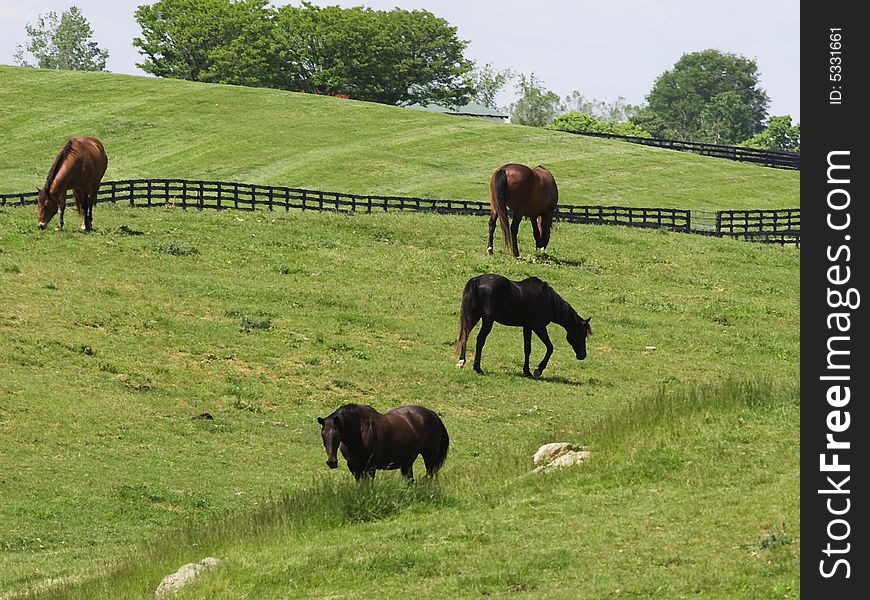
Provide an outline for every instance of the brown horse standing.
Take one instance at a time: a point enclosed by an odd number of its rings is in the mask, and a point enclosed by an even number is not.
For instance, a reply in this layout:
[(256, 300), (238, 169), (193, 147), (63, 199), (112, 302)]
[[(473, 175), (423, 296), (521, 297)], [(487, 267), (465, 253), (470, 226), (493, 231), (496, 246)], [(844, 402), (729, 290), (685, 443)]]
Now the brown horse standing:
[(385, 470), (399, 469), (406, 478), (413, 481), (413, 464), (418, 456), (422, 455), (428, 477), (433, 477), (445, 461), (449, 445), (449, 438), (446, 428), (437, 414), (428, 408), (416, 405), (398, 407), (382, 414), (369, 405), (347, 404), (340, 407), (327, 417), (317, 417), (329, 468), (337, 468), (337, 450), (346, 458), (348, 468), (357, 480), (364, 478), (374, 478), (376, 469)]
[[(488, 253), (493, 254), (493, 237), (496, 221), (500, 224), (506, 247), (515, 257), (519, 255), (517, 240), (517, 236), (521, 220), (525, 215), (531, 219), (536, 248), (543, 249), (548, 245), (552, 222), (558, 199), (558, 190), (553, 175), (541, 165), (531, 170), (528, 166), (510, 163), (496, 170), (491, 177), (490, 188), (491, 214), (489, 224)], [(508, 206), (512, 210), (513, 220), (509, 227), (507, 210)]]
[(102, 143), (94, 137), (73, 137), (64, 146), (57, 155), (49, 171), (44, 187), (38, 190), (38, 227), (43, 230), (55, 214), (59, 212), (56, 230), (62, 230), (67, 190), (72, 189), (74, 194), (76, 207), (83, 220), (81, 229), (87, 231), (92, 230), (92, 212), (100, 182), (107, 168), (108, 160)]

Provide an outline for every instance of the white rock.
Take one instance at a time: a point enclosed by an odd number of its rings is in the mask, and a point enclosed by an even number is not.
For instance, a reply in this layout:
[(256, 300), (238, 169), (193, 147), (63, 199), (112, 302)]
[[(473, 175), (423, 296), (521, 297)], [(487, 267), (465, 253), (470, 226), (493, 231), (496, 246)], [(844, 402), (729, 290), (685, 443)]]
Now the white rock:
[(535, 465), (539, 465), (543, 463), (548, 463), (552, 461), (558, 456), (573, 449), (573, 445), (565, 442), (561, 442), (557, 443), (549, 443), (540, 447), (533, 457), (533, 461)]
[(159, 598), (164, 597), (177, 592), (180, 588), (194, 580), (200, 573), (216, 566), (221, 562), (218, 558), (208, 557), (197, 563), (189, 563), (184, 565), (176, 572), (163, 578), (154, 595)]

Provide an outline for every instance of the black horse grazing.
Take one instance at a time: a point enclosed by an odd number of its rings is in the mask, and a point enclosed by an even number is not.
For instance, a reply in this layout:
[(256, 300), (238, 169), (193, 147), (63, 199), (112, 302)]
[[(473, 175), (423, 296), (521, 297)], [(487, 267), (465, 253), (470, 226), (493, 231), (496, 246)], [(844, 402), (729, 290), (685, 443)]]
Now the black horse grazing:
[(547, 332), (547, 326), (551, 321), (561, 325), (567, 332), (567, 340), (574, 350), (578, 361), (586, 358), (586, 337), (592, 334), (589, 319), (585, 320), (545, 282), (533, 276), (521, 281), (513, 281), (497, 274), (484, 274), (470, 279), (465, 286), (462, 297), (460, 315), (460, 331), (457, 346), (460, 356), (456, 367), (463, 368), (466, 362), (466, 345), (468, 336), (479, 320), (484, 320), (477, 337), (474, 370), (482, 374), (480, 363), (483, 346), (494, 322), (506, 325), (523, 327), (525, 359), (522, 373), (532, 377), (529, 367), (532, 331), (536, 334), (546, 346), (546, 354), (534, 372), (534, 378), (540, 377), (552, 354), (553, 347)]
[(325, 418), (317, 417), (327, 455), (327, 466), (336, 469), (338, 465), (336, 451), (340, 450), (347, 462), (348, 468), (357, 480), (374, 477), (377, 469), (385, 470), (400, 469), (402, 474), (413, 482), (413, 465), (418, 455), (422, 455), (428, 476), (432, 478), (445, 462), (449, 444), (449, 436), (443, 423), (436, 413), (425, 407), (413, 405), (399, 407), (382, 414), (369, 405), (345, 404)]

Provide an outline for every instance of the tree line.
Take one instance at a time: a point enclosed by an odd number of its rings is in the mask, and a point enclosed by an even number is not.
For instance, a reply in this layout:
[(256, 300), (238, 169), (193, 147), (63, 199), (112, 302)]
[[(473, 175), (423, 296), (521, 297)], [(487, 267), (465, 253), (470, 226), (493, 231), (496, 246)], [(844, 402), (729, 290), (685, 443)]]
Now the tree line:
[[(321, 7), (306, 1), (298, 6), (271, 7), (268, 0), (162, 0), (139, 6), (134, 15), (143, 33), (132, 41), (144, 58), (137, 66), (147, 73), (162, 77), (324, 94), (395, 105), (430, 104), (461, 106), (471, 101), (509, 112), (513, 123), (563, 130), (585, 131), (744, 146), (755, 148), (800, 151), (800, 124), (791, 124), (791, 116), (768, 116), (769, 98), (759, 83), (756, 61), (714, 49), (684, 54), (675, 65), (657, 78), (643, 105), (630, 105), (621, 97), (612, 103), (589, 98), (577, 91), (564, 98), (547, 89), (536, 75), (496, 69), (490, 64), (480, 66), (463, 57), (468, 41), (457, 38), (457, 28), (426, 10)], [(59, 17), (54, 11), (39, 17), (36, 25), (27, 25), (28, 44), (19, 47), (14, 58), (19, 65), (59, 69), (104, 70), (109, 53), (92, 40), (93, 30), (79, 9), (73, 6)], [(512, 82), (517, 99), (507, 107), (497, 107), (497, 96)]]

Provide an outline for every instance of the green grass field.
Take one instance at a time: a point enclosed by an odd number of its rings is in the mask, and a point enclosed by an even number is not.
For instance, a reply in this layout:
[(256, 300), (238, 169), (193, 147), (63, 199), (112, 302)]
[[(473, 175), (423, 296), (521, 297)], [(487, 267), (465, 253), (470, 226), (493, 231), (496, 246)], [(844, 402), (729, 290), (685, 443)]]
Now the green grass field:
[(487, 201), (489, 177), (495, 168), (509, 162), (547, 165), (560, 185), (560, 203), (716, 210), (799, 207), (799, 173), (677, 152), (526, 127), (499, 124), (335, 98), (249, 88), (99, 73), (55, 72), (0, 66), (0, 193), (30, 191), (43, 184), (53, 158), (71, 134), (95, 135), (103, 140), (110, 160), (106, 180), (157, 177), (219, 180), (298, 187), (350, 193), (396, 195)]
[[(425, 214), (253, 213), (95, 207), (93, 235), (70, 230), (37, 232), (34, 206), (0, 210), (0, 598), (151, 598), (161, 578), (186, 563), (215, 555), (222, 563), (176, 598), (468, 598), (484, 596), (536, 598), (799, 598), (799, 249), (654, 231), (557, 223), (548, 255), (485, 255), (486, 219)], [(116, 121), (108, 177), (204, 177), (348, 191), (470, 198), (482, 194), (492, 167), (514, 159), (563, 165), (565, 201), (583, 203), (620, 190), (632, 204), (688, 207), (749, 208), (798, 206), (799, 174), (624, 144), (296, 94), (98, 74), (48, 73), (0, 67), (0, 121), (17, 141), (0, 145), (0, 191), (22, 191), (41, 183), (58, 145), (72, 130), (105, 136)], [(541, 381), (523, 379), (521, 330), (496, 326), (484, 349), (484, 377), (454, 367), (459, 301), (465, 280), (486, 271), (543, 278), (594, 324), (587, 361), (576, 362), (560, 328), (550, 327), (556, 351)], [(405, 403), (423, 403), (440, 413), (451, 434), (451, 451), (438, 482), (405, 486), (398, 473), (380, 473), (372, 485), (357, 486), (344, 466), (328, 471), (315, 419), (352, 400), (385, 409)], [(533, 451), (550, 440), (589, 445), (593, 458), (581, 467), (547, 475), (531, 474)], [(63, 117), (61, 91), (92, 103), (91, 108)], [(222, 101), (251, 119), (213, 118)], [(217, 144), (229, 131), (245, 132), (244, 142)], [(519, 247), (531, 248), (529, 226), (523, 225)], [(381, 163), (383, 169), (353, 171), (348, 165)], [(587, 180), (570, 167), (599, 170)], [(532, 361), (544, 351), (535, 340)]]

